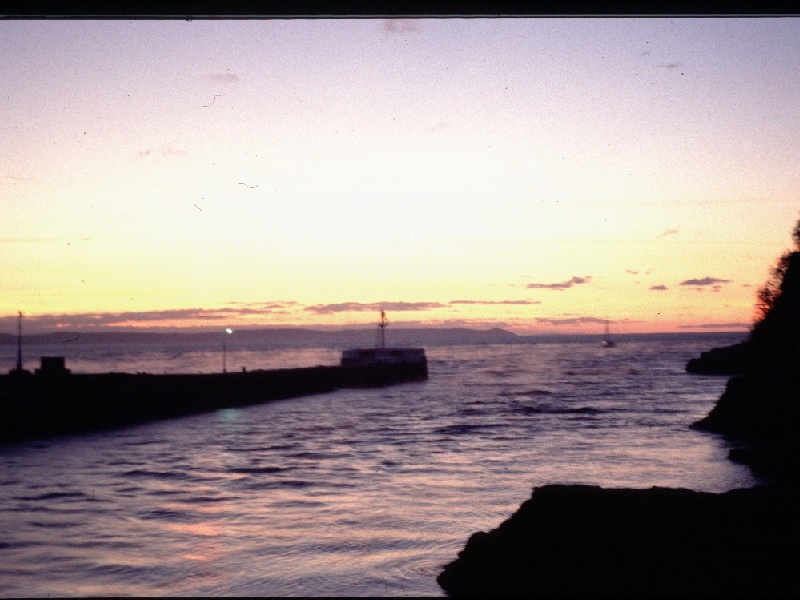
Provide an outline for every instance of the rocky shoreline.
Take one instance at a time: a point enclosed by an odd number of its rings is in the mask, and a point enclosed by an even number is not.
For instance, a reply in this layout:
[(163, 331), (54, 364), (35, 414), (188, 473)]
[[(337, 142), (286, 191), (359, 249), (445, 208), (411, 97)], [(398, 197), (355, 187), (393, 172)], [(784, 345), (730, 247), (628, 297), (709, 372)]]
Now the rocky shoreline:
[(714, 348), (706, 352), (702, 352), (700, 357), (691, 359), (686, 366), (686, 372), (696, 374), (723, 375), (738, 375), (744, 372), (747, 368), (748, 363), (752, 361), (752, 350), (746, 341), (731, 346), (719, 348)]
[(734, 375), (711, 413), (691, 427), (721, 434), (742, 444), (729, 457), (772, 479), (771, 485), (716, 494), (680, 489), (604, 489), (599, 487), (550, 485), (534, 489), (532, 497), (494, 531), (474, 533), (456, 559), (445, 567), (436, 580), (450, 596), (597, 596), (796, 597), (800, 592), (800, 442), (800, 220), (793, 233), (797, 251), (784, 253), (760, 294), (762, 314), (744, 343), (703, 353), (686, 365), (687, 372)]
[(800, 470), (800, 360), (800, 220), (795, 230), (797, 250), (783, 255), (774, 273), (780, 278), (774, 284), (776, 291), (772, 293), (772, 302), (762, 319), (755, 324), (748, 339), (731, 347), (714, 349), (689, 362), (685, 368), (689, 373), (737, 374), (728, 381), (724, 392), (708, 416), (694, 424), (695, 428), (721, 434), (745, 446), (731, 451), (730, 458), (748, 464), (756, 471), (778, 481), (797, 487)]
[(798, 434), (800, 423), (800, 364), (794, 374), (777, 377), (766, 374), (753, 374), (734, 377), (729, 380), (721, 397), (708, 416), (691, 426), (698, 429), (721, 434), (742, 445), (729, 451), (729, 459), (748, 465), (757, 473), (788, 486), (798, 487), (800, 468), (800, 440)]

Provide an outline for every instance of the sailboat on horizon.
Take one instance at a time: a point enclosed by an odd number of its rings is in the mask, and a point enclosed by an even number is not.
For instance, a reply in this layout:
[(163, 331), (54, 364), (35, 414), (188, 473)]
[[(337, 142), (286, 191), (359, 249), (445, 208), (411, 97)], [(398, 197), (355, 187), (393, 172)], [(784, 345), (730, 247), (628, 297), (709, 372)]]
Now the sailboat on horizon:
[(616, 342), (610, 338), (609, 327), (609, 322), (607, 319), (605, 322), (605, 335), (602, 344), (603, 348), (612, 348), (616, 347)]

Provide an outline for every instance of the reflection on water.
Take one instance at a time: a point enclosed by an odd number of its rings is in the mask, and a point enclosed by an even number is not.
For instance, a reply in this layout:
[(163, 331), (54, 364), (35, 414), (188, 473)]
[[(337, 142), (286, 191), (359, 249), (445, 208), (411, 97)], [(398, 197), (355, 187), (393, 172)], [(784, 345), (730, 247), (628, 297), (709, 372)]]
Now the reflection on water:
[[(747, 468), (727, 461), (727, 444), (721, 439), (686, 427), (709, 411), (724, 387), (725, 378), (686, 376), (684, 361), (713, 345), (707, 337), (659, 343), (626, 342), (611, 351), (580, 343), (498, 346), (435, 347), (428, 349), (430, 380), (376, 390), (349, 390), (148, 424), (110, 432), (18, 444), (0, 449), (1, 594), (5, 596), (94, 595), (443, 595), (434, 580), (444, 563), (453, 560), (471, 533), (495, 527), (529, 497), (532, 486), (555, 482), (637, 487), (668, 486), (719, 492), (756, 483)], [(115, 354), (106, 348), (67, 360), (74, 371), (112, 370), (123, 364), (154, 373), (161, 353), (132, 349)], [(235, 354), (249, 368), (335, 364), (339, 354), (329, 348)], [(187, 350), (175, 358), (184, 372), (218, 369), (218, 354)]]

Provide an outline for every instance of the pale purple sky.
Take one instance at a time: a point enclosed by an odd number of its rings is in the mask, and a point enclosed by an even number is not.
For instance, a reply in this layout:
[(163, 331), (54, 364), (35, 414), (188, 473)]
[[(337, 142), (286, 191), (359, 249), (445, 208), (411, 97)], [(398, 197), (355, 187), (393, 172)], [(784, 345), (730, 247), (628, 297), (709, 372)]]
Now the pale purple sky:
[[(161, 311), (285, 303), (284, 309), (247, 317), (245, 324), (358, 322), (366, 318), (356, 311), (319, 314), (304, 307), (404, 302), (420, 307), (397, 316), (426, 322), (501, 323), (521, 331), (560, 319), (609, 318), (642, 330), (749, 322), (755, 287), (763, 282), (775, 258), (787, 247), (799, 211), (800, 105), (800, 20), (793, 18), (530, 19), (83, 21), (1, 21), (0, 43), (0, 315)], [(716, 288), (687, 289), (682, 280), (727, 280)], [(587, 277), (587, 284), (559, 288), (546, 286)]]

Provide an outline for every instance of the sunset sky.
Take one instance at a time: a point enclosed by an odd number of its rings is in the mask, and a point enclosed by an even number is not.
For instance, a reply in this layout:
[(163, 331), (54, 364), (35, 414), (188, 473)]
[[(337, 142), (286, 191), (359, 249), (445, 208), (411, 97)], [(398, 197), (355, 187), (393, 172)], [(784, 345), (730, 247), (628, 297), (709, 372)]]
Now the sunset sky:
[(382, 308), (393, 325), (503, 327), (518, 333), (600, 333), (607, 318), (616, 332), (746, 330), (752, 319), (755, 294), (780, 254), (791, 246), (791, 231), (800, 214), (800, 18), (503, 19), (366, 19), (91, 21), (0, 21), (0, 332), (15, 332), (17, 311), (24, 312), (27, 331), (146, 327), (252, 328), (270, 325), (326, 326), (375, 323)]

